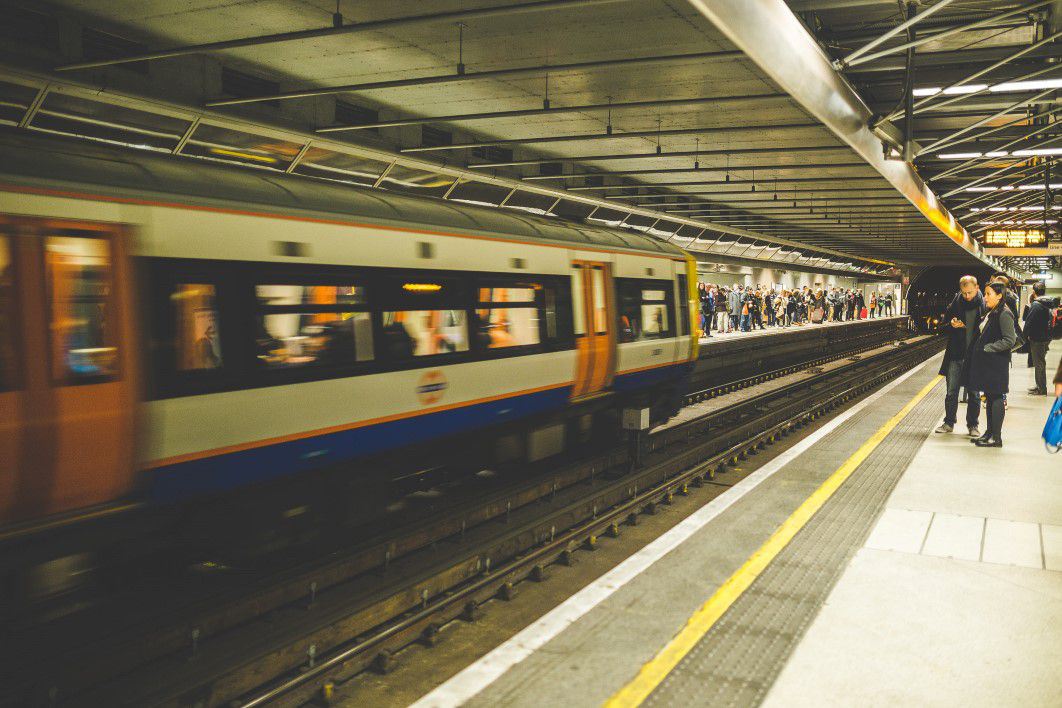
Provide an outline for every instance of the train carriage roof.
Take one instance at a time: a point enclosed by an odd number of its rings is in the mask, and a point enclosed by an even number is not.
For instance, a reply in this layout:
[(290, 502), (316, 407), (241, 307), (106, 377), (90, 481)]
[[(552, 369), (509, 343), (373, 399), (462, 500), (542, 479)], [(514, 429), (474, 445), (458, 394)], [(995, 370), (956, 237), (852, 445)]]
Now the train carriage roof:
[(612, 250), (629, 250), (679, 256), (684, 251), (654, 237), (587, 224), (579, 224), (505, 210), (336, 183), (304, 176), (283, 174), (268, 170), (215, 164), (193, 158), (181, 158), (149, 152), (4, 131), (0, 133), (0, 181), (33, 186), (58, 187), (118, 198), (148, 199), (157, 198), (186, 204), (232, 208), (234, 204), (276, 214), (308, 213), (338, 215), (381, 225), (413, 226), (462, 233), (477, 233), (507, 236), (522, 240), (560, 242), (575, 248), (590, 246)]

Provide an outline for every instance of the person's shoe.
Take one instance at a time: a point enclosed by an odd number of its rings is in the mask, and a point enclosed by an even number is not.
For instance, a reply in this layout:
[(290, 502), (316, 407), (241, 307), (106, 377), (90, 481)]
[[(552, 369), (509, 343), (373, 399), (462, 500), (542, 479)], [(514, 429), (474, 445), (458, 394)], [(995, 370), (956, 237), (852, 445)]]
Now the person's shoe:
[(1027, 394), (1034, 396), (1046, 396), (1047, 394), (1046, 390), (1042, 390), (1034, 387), (1027, 390)]
[(968, 436), (971, 438), (976, 438), (981, 436), (978, 426), (974, 425), (968, 427)]
[(979, 447), (1003, 447), (1001, 439), (992, 437), (991, 436), (986, 438), (979, 438), (975, 441), (975, 445)]
[(939, 434), (944, 434), (953, 432), (954, 428), (952, 425), (945, 423), (941, 423), (933, 432)]
[(971, 438), (970, 441), (972, 443), (977, 444), (981, 441), (985, 441), (991, 437), (990, 431), (986, 431), (985, 433), (980, 436), (976, 438)]

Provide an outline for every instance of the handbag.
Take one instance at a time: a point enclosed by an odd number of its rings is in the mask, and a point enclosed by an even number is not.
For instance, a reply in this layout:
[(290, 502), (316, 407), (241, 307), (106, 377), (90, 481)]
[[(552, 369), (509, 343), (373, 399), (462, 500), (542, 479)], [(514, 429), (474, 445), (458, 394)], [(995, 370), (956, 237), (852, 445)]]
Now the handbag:
[(1046, 449), (1051, 453), (1057, 453), (1062, 447), (1062, 397), (1057, 397), (1050, 412), (1042, 434)]

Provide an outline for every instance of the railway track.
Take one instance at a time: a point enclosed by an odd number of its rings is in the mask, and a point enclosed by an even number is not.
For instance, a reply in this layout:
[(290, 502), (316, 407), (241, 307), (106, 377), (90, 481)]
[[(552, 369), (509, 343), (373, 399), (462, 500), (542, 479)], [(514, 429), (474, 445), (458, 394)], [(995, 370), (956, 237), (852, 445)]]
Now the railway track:
[(642, 444), (642, 465), (632, 471), (629, 450), (617, 449), (528, 480), (500, 486), (487, 496), (459, 504), (334, 557), (217, 599), (212, 605), (182, 612), (138, 635), (90, 643), (53, 654), (50, 663), (25, 665), (1, 695), (5, 704), (220, 705), (298, 704), (319, 695), (332, 683), (371, 667), (386, 672), (396, 650), (413, 641), (432, 642), (439, 626), (458, 617), (473, 620), (484, 599), (511, 596), (519, 581), (543, 579), (550, 564), (571, 562), (579, 548), (593, 548), (601, 535), (618, 535), (623, 526), (730, 465), (735, 464), (817, 416), (901, 372), (939, 347), (939, 340), (926, 337), (854, 354), (836, 355), (811, 362), (811, 368), (786, 367), (728, 384), (690, 392), (685, 415), (654, 431)]

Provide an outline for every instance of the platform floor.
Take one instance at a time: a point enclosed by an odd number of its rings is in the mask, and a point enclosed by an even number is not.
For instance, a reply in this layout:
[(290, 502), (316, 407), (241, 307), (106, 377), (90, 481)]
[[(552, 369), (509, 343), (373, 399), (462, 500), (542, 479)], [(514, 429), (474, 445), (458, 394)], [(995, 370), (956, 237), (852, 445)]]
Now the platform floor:
[(726, 333), (713, 332), (711, 337), (700, 337), (701, 346), (717, 341), (772, 335), (781, 335), (789, 332), (826, 327), (833, 327), (877, 320), (906, 318), (906, 315), (895, 315), (863, 320), (854, 320), (838, 322), (827, 322), (818, 324), (806, 323), (802, 325), (793, 325), (789, 327), (767, 327), (744, 332), (737, 330)]
[[(598, 579), (423, 697), (417, 706), (668, 705), (1061, 705), (1062, 628), (1062, 457), (1046, 453), (1038, 435), (1053, 399), (1024, 395), (1033, 375), (1016, 356), (1003, 449), (976, 449), (963, 435), (932, 435), (943, 413), (943, 386), (938, 383), (939, 355), (848, 409), (708, 503)], [(1062, 347), (1054, 347), (1048, 363), (1056, 367)]]

